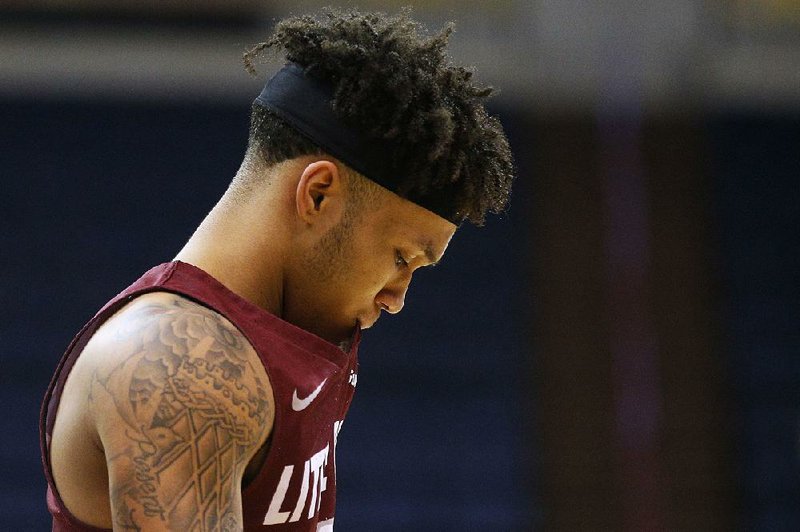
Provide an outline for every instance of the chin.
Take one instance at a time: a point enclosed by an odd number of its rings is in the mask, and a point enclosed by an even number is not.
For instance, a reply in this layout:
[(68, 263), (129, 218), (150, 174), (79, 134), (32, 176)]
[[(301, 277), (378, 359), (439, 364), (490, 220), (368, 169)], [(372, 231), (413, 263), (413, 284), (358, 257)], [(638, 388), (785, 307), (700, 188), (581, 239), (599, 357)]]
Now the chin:
[(354, 328), (351, 324), (349, 327), (342, 324), (329, 324), (325, 327), (313, 326), (308, 326), (304, 324), (300, 324), (294, 323), (302, 329), (332, 344), (337, 345), (344, 341), (349, 341), (353, 333)]
[(380, 312), (376, 315), (371, 317), (366, 318), (361, 318), (357, 319), (357, 326), (362, 330), (368, 329), (372, 327), (377, 321), (380, 316)]

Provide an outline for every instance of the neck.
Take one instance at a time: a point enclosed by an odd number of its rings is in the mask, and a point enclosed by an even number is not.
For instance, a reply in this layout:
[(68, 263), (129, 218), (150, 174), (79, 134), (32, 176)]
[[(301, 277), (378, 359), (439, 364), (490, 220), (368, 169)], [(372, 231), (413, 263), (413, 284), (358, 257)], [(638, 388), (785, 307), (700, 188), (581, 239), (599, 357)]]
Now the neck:
[(282, 316), (286, 258), (285, 250), (288, 237), (284, 224), (278, 223), (277, 217), (281, 215), (279, 204), (266, 195), (252, 195), (234, 200), (236, 193), (229, 190), (212, 210), (175, 258), (204, 270), (236, 294), (278, 316)]

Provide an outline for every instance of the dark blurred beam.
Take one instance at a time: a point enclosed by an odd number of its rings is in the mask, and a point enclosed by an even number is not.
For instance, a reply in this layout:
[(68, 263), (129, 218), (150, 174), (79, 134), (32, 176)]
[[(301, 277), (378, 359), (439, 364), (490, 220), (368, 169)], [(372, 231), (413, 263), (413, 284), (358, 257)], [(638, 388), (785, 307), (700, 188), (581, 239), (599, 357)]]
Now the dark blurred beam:
[(620, 519), (615, 473), (612, 424), (613, 406), (611, 383), (612, 371), (606, 323), (601, 181), (597, 178), (598, 154), (595, 126), (587, 119), (566, 117), (537, 123), (533, 162), (536, 179), (531, 210), (534, 237), (532, 275), (537, 317), (532, 332), (535, 392), (538, 404), (536, 413), (540, 455), (539, 492), (543, 508), (543, 530), (617, 530)]
[(7, 25), (26, 24), (52, 28), (87, 27), (149, 28), (153, 29), (188, 28), (203, 31), (242, 30), (259, 26), (263, 22), (266, 13), (263, 3), (253, 0), (186, 2), (178, 0), (165, 0), (157, 2), (140, 2), (128, 0), (103, 1), (99, 0), (47, 0), (31, 1), (7, 0), (0, 4), (0, 20)]
[[(591, 117), (553, 117), (538, 120), (532, 158), (536, 176), (530, 210), (534, 236), (530, 268), (535, 304), (532, 333), (533, 375), (538, 446), (537, 489), (542, 506), (543, 530), (657, 530), (734, 530), (735, 496), (726, 382), (719, 350), (714, 305), (716, 293), (711, 266), (715, 254), (709, 227), (708, 171), (701, 118), (645, 117), (626, 144), (641, 164), (638, 184), (620, 183), (622, 199), (635, 195), (639, 205), (633, 214), (629, 206), (605, 206), (607, 169), (625, 161), (603, 159), (612, 147)], [(639, 271), (624, 273), (625, 264), (610, 263), (613, 253), (606, 247), (610, 225), (636, 222), (647, 247), (633, 259)], [(644, 445), (620, 448), (621, 408), (639, 408), (637, 421)], [(653, 350), (643, 369), (635, 349), (631, 358), (619, 358), (619, 342), (636, 346), (640, 332), (650, 336)], [(616, 222), (608, 217), (607, 208), (619, 209)], [(608, 276), (615, 273), (620, 277), (611, 283)], [(619, 401), (627, 394), (631, 405)], [(621, 377), (619, 364), (628, 365)]]
[(199, 2), (187, 2), (183, 0), (112, 0), (4, 0), (0, 7), (0, 11), (68, 13), (82, 13), (87, 15), (109, 13), (151, 14), (155, 15), (170, 16), (177, 14), (211, 14), (228, 15), (238, 13), (251, 13), (260, 9), (264, 2), (257, 0), (206, 0)]
[(701, 117), (651, 120), (642, 131), (642, 154), (646, 168), (651, 234), (650, 283), (652, 287), (653, 318), (659, 339), (662, 427), (661, 457), (671, 529), (678, 530), (728, 531), (736, 528), (736, 494), (732, 453), (734, 449), (729, 385), (719, 339), (720, 325), (716, 309), (720, 288), (713, 266), (716, 259), (709, 165), (705, 126)]

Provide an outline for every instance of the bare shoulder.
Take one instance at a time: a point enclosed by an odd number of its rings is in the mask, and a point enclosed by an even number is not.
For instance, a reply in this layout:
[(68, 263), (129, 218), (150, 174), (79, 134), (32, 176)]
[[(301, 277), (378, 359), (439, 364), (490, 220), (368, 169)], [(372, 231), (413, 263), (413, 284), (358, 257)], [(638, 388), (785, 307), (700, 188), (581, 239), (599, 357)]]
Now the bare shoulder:
[[(179, 395), (190, 390), (183, 387), (202, 385), (207, 388), (199, 397), (210, 394), (226, 401), (226, 409), (236, 412), (236, 420), (255, 427), (265, 427), (271, 418), (271, 391), (266, 373), (254, 349), (240, 331), (222, 316), (213, 310), (174, 294), (159, 292), (138, 297), (103, 326), (91, 342), (93, 383), (113, 395), (115, 403), (124, 400), (124, 405), (114, 404), (115, 408), (130, 418), (166, 407), (164, 391)], [(250, 436), (257, 442), (263, 438), (257, 432)]]
[(105, 323), (89, 344), (85, 363), (90, 369), (89, 408), (106, 457), (114, 528), (136, 529), (154, 526), (191, 530), (224, 529), (241, 525), (240, 484), (247, 464), (269, 436), (274, 416), (272, 394), (265, 371), (250, 343), (228, 320), (210, 309), (173, 294), (157, 293), (139, 297)]

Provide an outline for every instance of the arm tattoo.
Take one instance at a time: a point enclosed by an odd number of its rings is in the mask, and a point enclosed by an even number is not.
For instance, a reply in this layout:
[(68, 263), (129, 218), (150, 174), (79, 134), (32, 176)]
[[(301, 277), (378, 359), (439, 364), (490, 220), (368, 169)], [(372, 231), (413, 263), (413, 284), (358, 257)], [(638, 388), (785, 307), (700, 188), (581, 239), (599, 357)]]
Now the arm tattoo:
[(125, 350), (118, 363), (106, 374), (95, 373), (94, 388), (106, 393), (92, 395), (89, 401), (107, 398), (113, 403), (112, 415), (117, 419), (113, 445), (106, 452), (109, 466), (116, 472), (110, 484), (115, 529), (140, 531), (145, 524), (167, 524), (171, 530), (233, 530), (241, 526), (235, 505), (240, 504), (238, 482), (253, 451), (264, 439), (271, 406), (263, 386), (247, 355), (250, 348), (239, 331), (213, 311), (176, 297), (168, 304), (148, 304), (131, 310), (124, 318), (116, 339)]

